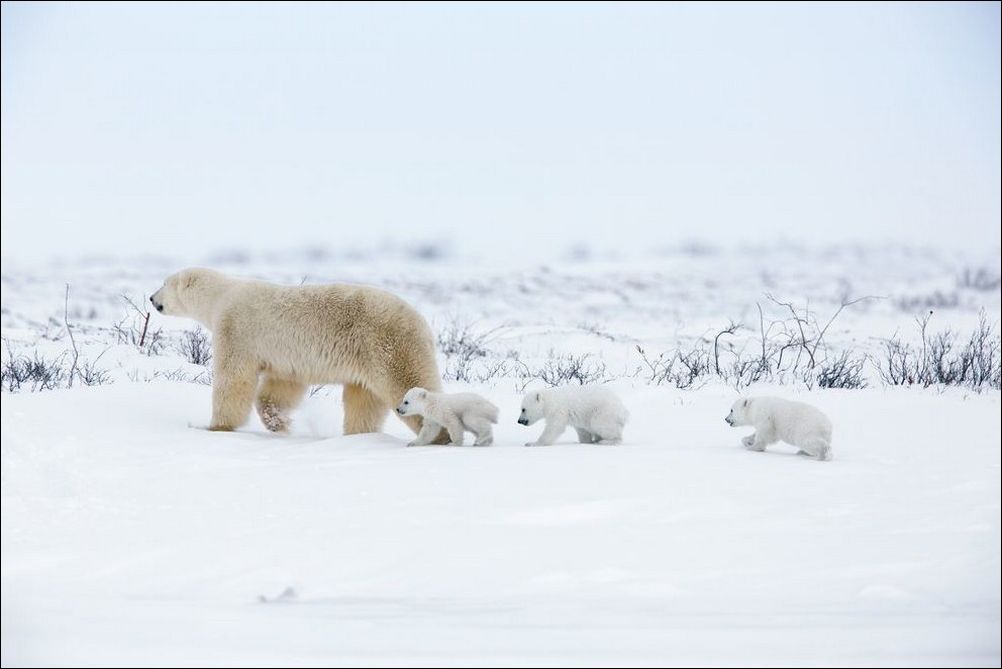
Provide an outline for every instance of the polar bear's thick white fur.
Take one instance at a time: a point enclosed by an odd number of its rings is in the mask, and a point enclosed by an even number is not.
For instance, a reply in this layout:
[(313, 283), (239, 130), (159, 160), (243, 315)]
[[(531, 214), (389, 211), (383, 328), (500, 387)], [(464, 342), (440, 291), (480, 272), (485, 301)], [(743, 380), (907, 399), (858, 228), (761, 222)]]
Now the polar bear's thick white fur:
[(542, 434), (535, 442), (529, 442), (526, 446), (552, 445), (568, 426), (575, 427), (580, 443), (617, 444), (621, 442), (623, 430), (629, 415), (618, 396), (609, 388), (597, 386), (566, 386), (527, 393), (524, 397), (518, 422), (523, 425), (531, 425), (541, 419), (545, 419), (546, 425)]
[(414, 441), (410, 442), (407, 446), (420, 446), (432, 443), (443, 427), (447, 431), (453, 445), (463, 445), (465, 431), (472, 432), (476, 437), (475, 446), (486, 446), (493, 443), (492, 425), (498, 422), (499, 408), (476, 393), (445, 393), (435, 392), (422, 388), (413, 388), (407, 392), (396, 410), (399, 415), (406, 416), (421, 415), (424, 421), (423, 427)]
[(774, 397), (752, 397), (740, 399), (735, 402), (725, 420), (732, 427), (753, 426), (756, 431), (742, 440), (743, 445), (750, 450), (763, 451), (771, 444), (781, 441), (796, 447), (804, 454), (823, 460), (830, 460), (832, 456), (831, 444), (832, 424), (826, 415), (816, 408), (808, 404)]
[[(390, 409), (398, 404), (408, 389), (417, 386), (436, 390), (440, 388), (433, 336), (425, 320), (408, 304), (390, 293), (370, 287), (342, 284), (287, 287), (264, 282), (232, 278), (210, 269), (192, 268), (171, 275), (150, 299), (162, 314), (194, 318), (213, 333), (213, 401), (210, 430), (233, 430), (245, 422), (254, 403), (265, 427), (275, 432), (287, 431), (290, 413), (312, 384), (343, 384), (344, 434), (379, 431)], [(420, 417), (402, 418), (416, 433), (421, 429)]]

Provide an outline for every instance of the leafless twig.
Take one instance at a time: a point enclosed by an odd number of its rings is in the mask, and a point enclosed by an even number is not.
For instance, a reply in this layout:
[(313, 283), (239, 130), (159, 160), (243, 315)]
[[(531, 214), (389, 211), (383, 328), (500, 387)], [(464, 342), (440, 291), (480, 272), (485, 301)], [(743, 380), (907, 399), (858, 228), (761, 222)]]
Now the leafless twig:
[(67, 385), (68, 388), (72, 388), (74, 378), (77, 372), (77, 365), (79, 357), (79, 352), (68, 318), (68, 298), (70, 290), (70, 286), (67, 282), (64, 299), (64, 323), (72, 345), (73, 353), (72, 360)]
[(714, 350), (714, 363), (715, 373), (719, 376), (721, 373), (719, 362), (719, 340), (721, 336), (728, 335), (732, 335), (743, 326), (730, 320), (729, 326), (717, 333), (714, 339), (713, 352)]

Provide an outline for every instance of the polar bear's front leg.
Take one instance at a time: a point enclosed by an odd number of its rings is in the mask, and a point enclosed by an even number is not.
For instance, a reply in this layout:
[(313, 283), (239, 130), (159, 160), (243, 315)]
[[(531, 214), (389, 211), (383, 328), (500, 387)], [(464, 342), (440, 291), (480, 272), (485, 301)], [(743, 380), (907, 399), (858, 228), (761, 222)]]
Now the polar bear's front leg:
[(754, 434), (744, 438), (742, 442), (748, 450), (759, 452), (765, 451), (766, 447), (776, 441), (768, 429), (759, 429)]
[(599, 439), (597, 435), (593, 434), (587, 430), (583, 428), (575, 428), (578, 436), (579, 442), (583, 444), (588, 444), (595, 443)]
[(415, 439), (407, 444), (407, 446), (423, 446), (431, 444), (440, 433), (442, 426), (428, 417), (423, 418), (422, 426)]
[(245, 423), (250, 413), (257, 387), (258, 377), (256, 370), (252, 366), (227, 364), (224, 360), (214, 366), (212, 419), (208, 429), (214, 431), (231, 431)]
[(552, 445), (566, 429), (568, 424), (567, 417), (563, 415), (552, 416), (546, 419), (546, 426), (540, 437), (534, 442), (527, 443), (526, 446), (541, 446)]

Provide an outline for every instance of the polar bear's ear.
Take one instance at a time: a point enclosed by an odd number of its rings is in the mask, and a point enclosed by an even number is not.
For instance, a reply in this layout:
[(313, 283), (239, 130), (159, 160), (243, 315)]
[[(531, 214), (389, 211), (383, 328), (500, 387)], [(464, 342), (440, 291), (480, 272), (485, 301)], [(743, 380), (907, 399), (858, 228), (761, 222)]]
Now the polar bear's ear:
[(419, 398), (424, 399), (427, 397), (427, 391), (425, 390), (421, 390), (418, 394)]
[(187, 272), (184, 277), (183, 286), (184, 289), (190, 289), (196, 284), (197, 280), (197, 274), (194, 272)]
[(742, 402), (742, 406), (743, 408), (747, 408), (750, 400), (748, 398), (744, 398)]
[(537, 402), (540, 402), (541, 400), (541, 393), (538, 393), (537, 391), (535, 398)]

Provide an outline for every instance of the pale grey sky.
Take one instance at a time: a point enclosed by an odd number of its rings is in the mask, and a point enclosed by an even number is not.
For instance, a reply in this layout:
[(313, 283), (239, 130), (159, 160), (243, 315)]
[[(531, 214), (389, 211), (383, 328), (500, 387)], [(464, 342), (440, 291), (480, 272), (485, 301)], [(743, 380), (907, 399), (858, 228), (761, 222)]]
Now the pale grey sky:
[(968, 247), (1000, 244), (1000, 12), (998, 3), (822, 5), (598, 4), (408, 5), (234, 4), (5, 4), (2, 10), (2, 232), (4, 257), (105, 252), (120, 254), (312, 245), (368, 246), (391, 240), (452, 238), (457, 249), (562, 252), (576, 243), (622, 249), (705, 239), (721, 243), (776, 237), (812, 242), (889, 240)]

